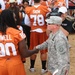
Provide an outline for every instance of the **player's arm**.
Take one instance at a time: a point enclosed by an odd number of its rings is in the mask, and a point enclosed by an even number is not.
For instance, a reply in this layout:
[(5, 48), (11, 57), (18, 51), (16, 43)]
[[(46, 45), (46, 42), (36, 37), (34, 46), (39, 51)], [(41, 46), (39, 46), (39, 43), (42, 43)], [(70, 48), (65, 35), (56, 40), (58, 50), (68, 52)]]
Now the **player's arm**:
[(26, 14), (24, 18), (24, 23), (25, 25), (30, 27), (30, 20), (27, 14)]
[(28, 50), (27, 41), (26, 37), (25, 39), (21, 40), (19, 43), (19, 50), (22, 57), (28, 57), (35, 53), (38, 53), (39, 50), (35, 49), (37, 50), (33, 49), (35, 50)]

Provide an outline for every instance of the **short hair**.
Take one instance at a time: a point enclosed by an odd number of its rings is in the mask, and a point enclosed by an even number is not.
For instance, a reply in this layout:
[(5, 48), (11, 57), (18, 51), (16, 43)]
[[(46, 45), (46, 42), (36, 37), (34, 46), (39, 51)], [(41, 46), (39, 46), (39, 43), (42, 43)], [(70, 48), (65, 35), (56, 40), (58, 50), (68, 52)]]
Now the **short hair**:
[(41, 1), (39, 0), (34, 0), (34, 3), (39, 3)]
[(0, 16), (0, 31), (4, 33), (6, 32), (7, 26), (10, 27), (16, 28), (17, 30), (17, 25), (14, 18), (13, 13), (11, 10), (7, 9), (5, 10), (3, 10)]
[(25, 1), (26, 2), (29, 4), (29, 0), (24, 0), (22, 1), (23, 5)]

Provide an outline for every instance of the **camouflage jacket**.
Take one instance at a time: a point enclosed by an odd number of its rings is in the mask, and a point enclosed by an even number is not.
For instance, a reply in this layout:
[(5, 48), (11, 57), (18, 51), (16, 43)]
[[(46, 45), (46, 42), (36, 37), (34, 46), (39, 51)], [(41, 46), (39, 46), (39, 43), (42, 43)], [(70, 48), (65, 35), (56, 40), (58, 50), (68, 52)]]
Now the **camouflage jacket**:
[(48, 60), (47, 58), (48, 63), (47, 61), (48, 70), (52, 70), (53, 71), (57, 69), (59, 69), (64, 65), (69, 64), (69, 44), (66, 37), (62, 31), (60, 30), (58, 31), (54, 34), (51, 33), (49, 36), (49, 38), (43, 43), (35, 47), (41, 50), (47, 48), (48, 48)]

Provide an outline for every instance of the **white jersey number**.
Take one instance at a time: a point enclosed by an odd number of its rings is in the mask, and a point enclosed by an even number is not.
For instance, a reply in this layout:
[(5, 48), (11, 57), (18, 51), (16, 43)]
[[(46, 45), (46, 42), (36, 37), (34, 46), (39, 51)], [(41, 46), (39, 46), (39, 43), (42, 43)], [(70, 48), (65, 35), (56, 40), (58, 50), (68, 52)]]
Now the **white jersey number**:
[(43, 15), (30, 15), (30, 18), (33, 19), (34, 19), (33, 25), (36, 26), (37, 26), (38, 23), (39, 26), (43, 26), (44, 24), (44, 19)]
[(11, 48), (12, 52), (13, 55), (17, 55), (16, 49), (14, 44), (12, 43), (6, 43), (5, 45), (1, 43), (0, 44), (0, 57), (3, 57), (7, 55), (10, 56), (10, 52), (9, 48)]

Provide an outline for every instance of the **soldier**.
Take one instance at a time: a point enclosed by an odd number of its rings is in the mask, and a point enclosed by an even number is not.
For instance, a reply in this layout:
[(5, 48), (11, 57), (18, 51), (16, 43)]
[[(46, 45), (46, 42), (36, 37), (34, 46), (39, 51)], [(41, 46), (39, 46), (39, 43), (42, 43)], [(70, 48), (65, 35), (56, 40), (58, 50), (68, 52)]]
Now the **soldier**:
[(48, 70), (48, 75), (68, 75), (70, 63), (69, 65), (69, 47), (67, 39), (65, 35), (60, 28), (60, 27), (62, 23), (62, 18), (58, 16), (51, 16), (50, 18), (46, 19), (47, 24), (48, 26), (47, 25), (47, 30), (50, 31), (49, 38), (43, 43), (35, 47), (35, 49), (39, 49), (40, 50), (48, 48), (48, 64), (47, 62)]

